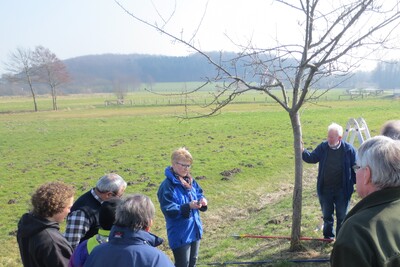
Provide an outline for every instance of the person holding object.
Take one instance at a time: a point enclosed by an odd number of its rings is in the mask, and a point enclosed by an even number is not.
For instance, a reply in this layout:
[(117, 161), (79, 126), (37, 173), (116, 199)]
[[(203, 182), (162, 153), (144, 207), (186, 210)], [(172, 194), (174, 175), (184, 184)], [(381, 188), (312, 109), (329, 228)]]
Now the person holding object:
[(122, 196), (127, 186), (127, 184), (122, 177), (115, 173), (110, 173), (103, 176), (97, 181), (96, 186), (78, 198), (76, 202), (72, 205), (71, 211), (67, 218), (66, 230), (64, 235), (74, 249), (78, 246), (78, 244), (88, 239), (97, 234), (100, 227), (99, 220), (99, 212), (102, 202), (114, 198), (118, 198)]
[(71, 255), (73, 251), (69, 243), (59, 231), (60, 225), (68, 214), (73, 203), (75, 191), (72, 186), (66, 184), (61, 182), (50, 182), (39, 187), (32, 196), (31, 201), (33, 208), (32, 212), (27, 213), (22, 216), (18, 224), (17, 237), (22, 262), (24, 267), (67, 267)]
[(171, 260), (160, 250), (155, 247), (163, 244), (163, 240), (149, 232), (154, 220), (155, 212), (155, 208), (153, 203), (149, 197), (139, 194), (126, 196), (117, 207), (116, 212), (116, 220), (111, 230), (108, 242), (97, 246), (93, 249), (86, 261), (83, 267), (124, 267), (128, 266), (147, 267), (173, 267)]
[(347, 215), (340, 231), (334, 244), (330, 260), (333, 267), (361, 266), (366, 267), (400, 266), (400, 234), (399, 230), (400, 218), (400, 141), (384, 136), (376, 136), (365, 141), (358, 150), (358, 156), (357, 165), (353, 167), (356, 169), (356, 189), (358, 194), (362, 199), (351, 209)]
[[(317, 192), (322, 212), (323, 222), (323, 234), (325, 239), (334, 239), (336, 234), (338, 233), (349, 208), (351, 196), (354, 191), (354, 185), (356, 181), (355, 173), (352, 168), (356, 162), (356, 151), (352, 145), (342, 140), (343, 128), (335, 122), (328, 126), (327, 140), (320, 144), (311, 152), (303, 148), (302, 157), (305, 162), (310, 163), (319, 163), (317, 181)], [(334, 222), (334, 212), (336, 208), (336, 233), (333, 228)]]
[(202, 224), (199, 211), (206, 211), (208, 203), (199, 184), (193, 179), (190, 173), (190, 169), (193, 162), (192, 156), (186, 148), (182, 147), (173, 152), (171, 158), (171, 165), (165, 169), (165, 175), (166, 177), (159, 187), (157, 194), (161, 209), (165, 218), (169, 245), (173, 253), (176, 267), (195, 267), (197, 261), (200, 242), (203, 232)]

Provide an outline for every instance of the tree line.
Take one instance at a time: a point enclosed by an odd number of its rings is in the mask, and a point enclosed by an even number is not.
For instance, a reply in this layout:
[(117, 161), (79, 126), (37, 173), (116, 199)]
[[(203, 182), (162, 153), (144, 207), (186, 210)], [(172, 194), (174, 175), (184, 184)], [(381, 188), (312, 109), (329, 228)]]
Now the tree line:
[[(10, 54), (10, 58), (4, 65), (8, 73), (4, 75), (0, 81), (0, 95), (32, 95), (34, 110), (37, 111), (36, 96), (43, 94), (51, 94), (53, 102), (53, 109), (57, 111), (57, 96), (61, 94), (100, 93), (114, 93), (119, 99), (123, 99), (127, 92), (131, 92), (155, 83), (168, 82), (200, 82), (216, 74), (216, 70), (202, 57), (198, 54), (180, 57), (136, 54), (124, 55), (111, 54), (82, 56), (61, 61), (53, 52), (42, 46), (38, 46), (34, 49), (18, 48)], [(357, 72), (349, 75), (346, 79), (334, 77), (325, 77), (312, 85), (316, 88), (331, 88), (333, 84), (340, 84), (340, 88), (365, 88), (394, 89), (400, 87), (400, 65), (399, 61), (378, 62), (372, 71)], [(236, 57), (237, 53), (229, 52), (222, 53), (216, 52), (211, 52), (210, 57), (216, 60), (230, 60)], [(235, 72), (246, 74), (246, 59), (241, 58), (242, 63), (236, 67)], [(262, 83), (251, 76), (245, 78), (255, 83)], [(288, 60), (284, 63), (288, 66), (294, 64), (292, 60)]]

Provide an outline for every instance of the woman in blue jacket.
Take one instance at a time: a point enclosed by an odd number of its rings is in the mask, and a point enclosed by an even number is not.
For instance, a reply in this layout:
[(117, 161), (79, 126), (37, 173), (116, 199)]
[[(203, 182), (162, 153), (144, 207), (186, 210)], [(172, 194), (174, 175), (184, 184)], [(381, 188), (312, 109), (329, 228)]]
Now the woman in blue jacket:
[(196, 181), (190, 176), (190, 169), (193, 159), (189, 151), (185, 148), (179, 148), (172, 153), (171, 160), (171, 165), (165, 169), (165, 179), (160, 186), (157, 194), (160, 204), (161, 209), (165, 217), (169, 245), (173, 252), (176, 267), (194, 267), (197, 260), (200, 242), (203, 231), (199, 211), (207, 211), (207, 201), (203, 195), (203, 191)]

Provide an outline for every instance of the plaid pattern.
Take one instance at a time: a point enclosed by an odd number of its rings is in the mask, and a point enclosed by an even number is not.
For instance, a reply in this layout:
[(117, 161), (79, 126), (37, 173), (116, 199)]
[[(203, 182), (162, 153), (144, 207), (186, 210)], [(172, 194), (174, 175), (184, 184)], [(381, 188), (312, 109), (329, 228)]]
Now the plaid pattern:
[[(68, 215), (67, 220), (66, 231), (64, 235), (65, 237), (69, 242), (73, 248), (74, 249), (77, 247), (82, 237), (84, 237), (87, 232), (89, 231), (90, 227), (90, 225), (89, 218), (87, 218), (85, 213), (81, 210), (75, 210)], [(94, 190), (92, 188), (91, 193), (95, 199), (99, 201), (101, 203), (103, 202), (96, 194)]]
[(76, 210), (76, 211), (70, 213), (67, 218), (67, 222), (66, 231), (64, 235), (74, 249), (76, 248), (79, 243), (81, 239), (86, 233), (89, 230), (90, 226), (89, 220), (86, 216), (84, 212), (80, 210)]

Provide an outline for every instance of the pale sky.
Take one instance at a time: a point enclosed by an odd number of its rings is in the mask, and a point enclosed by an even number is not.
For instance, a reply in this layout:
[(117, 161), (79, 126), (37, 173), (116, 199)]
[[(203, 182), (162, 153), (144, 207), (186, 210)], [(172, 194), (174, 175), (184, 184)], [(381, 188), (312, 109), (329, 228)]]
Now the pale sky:
[[(0, 0), (0, 37), (0, 75), (4, 72), (3, 65), (9, 58), (9, 54), (18, 47), (34, 49), (38, 44), (52, 50), (61, 60), (86, 55), (111, 53), (118, 54), (130, 54), (135, 53), (180, 56), (193, 52), (181, 44), (173, 43), (170, 38), (135, 20), (119, 7), (115, 0)], [(237, 44), (245, 45), (251, 42), (259, 48), (276, 45), (275, 40), (283, 44), (299, 42), (303, 39), (300, 31), (296, 30), (298, 26), (297, 15), (294, 10), (271, 0), (118, 0), (125, 8), (147, 22), (152, 23), (156, 22), (160, 26), (174, 13), (164, 29), (187, 40), (196, 32), (194, 43), (204, 51), (239, 51)]]
[[(41, 45), (52, 50), (61, 60), (84, 55), (112, 53), (120, 54), (143, 53), (141, 54), (184, 55), (192, 52), (182, 45), (172, 43), (170, 38), (135, 20), (125, 12), (112, 0), (0, 0), (0, 34), (1, 38), (0, 49), (0, 74), (5, 71), (2, 68), (3, 62), (7, 61), (10, 53), (18, 47), (34, 49), (36, 45)], [(288, 29), (286, 23), (277, 23), (284, 18), (278, 14), (283, 5), (278, 5), (271, 0), (159, 0), (119, 0), (120, 3), (137, 16), (151, 23), (156, 22), (161, 25), (163, 21), (168, 19), (175, 9), (175, 12), (165, 28), (179, 36), (182, 34), (187, 39), (200, 27), (194, 40), (205, 51), (233, 51), (238, 48), (228, 38), (245, 45), (249, 40), (262, 42), (271, 38), (275, 39), (277, 31), (287, 33)]]

